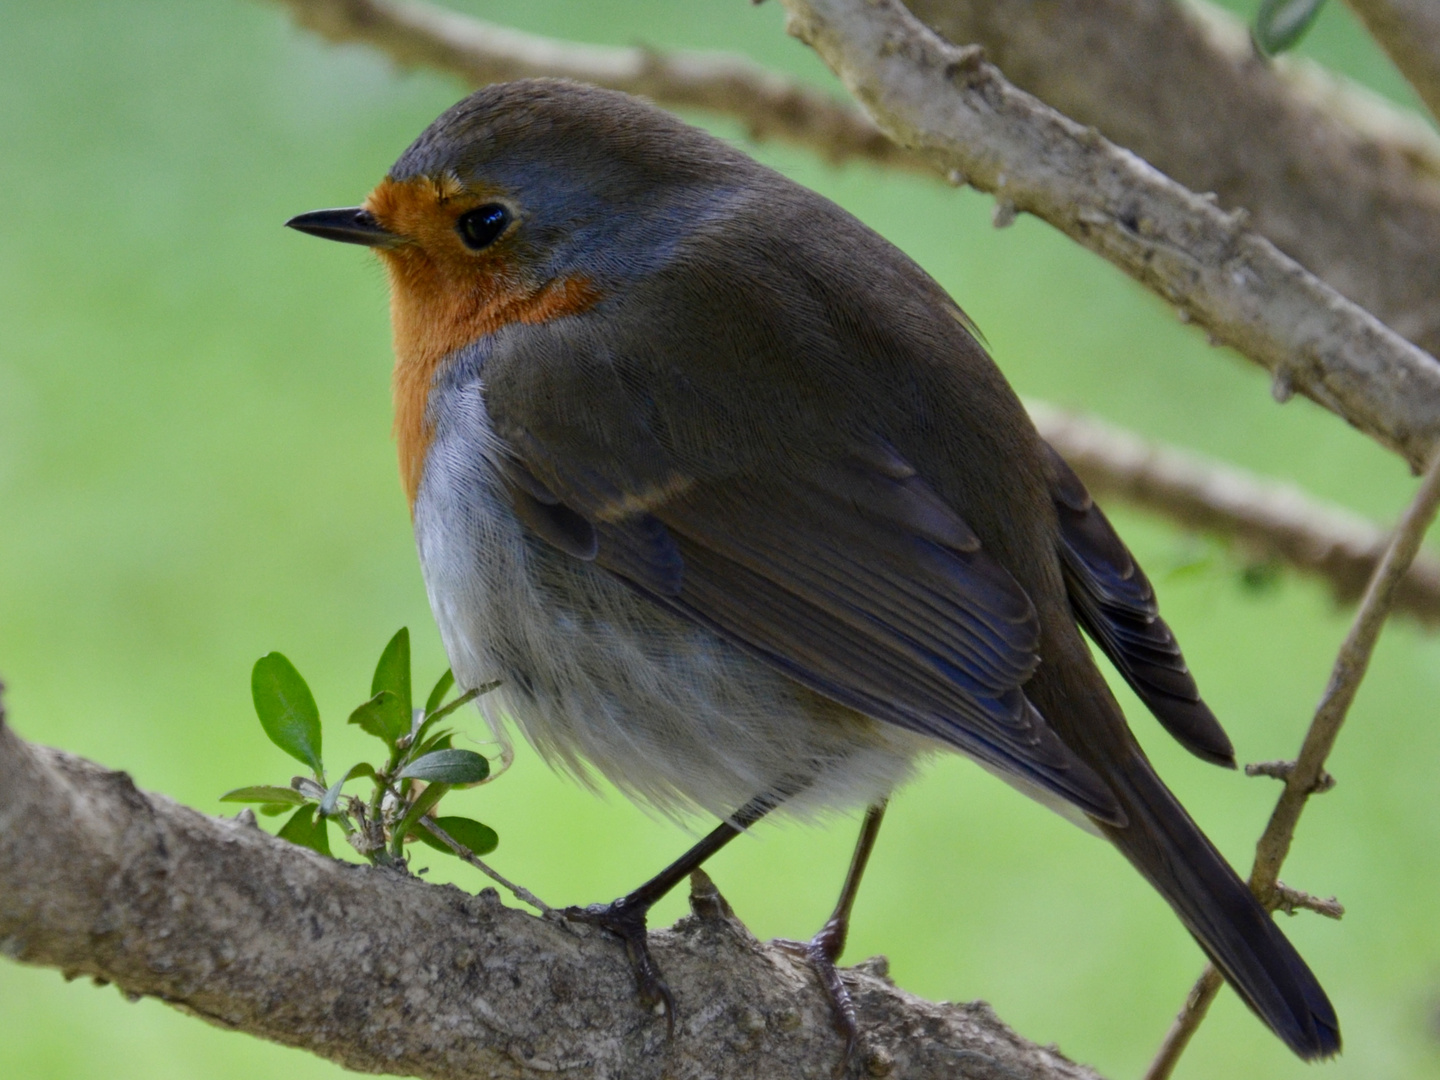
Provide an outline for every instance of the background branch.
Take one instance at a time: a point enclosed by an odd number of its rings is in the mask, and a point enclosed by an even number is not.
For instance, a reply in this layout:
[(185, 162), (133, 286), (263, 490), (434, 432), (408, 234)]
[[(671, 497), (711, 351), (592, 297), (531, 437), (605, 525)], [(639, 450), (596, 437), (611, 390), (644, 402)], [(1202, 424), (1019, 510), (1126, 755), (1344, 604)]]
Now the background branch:
[[(1440, 257), (1440, 140), (1421, 118), (1307, 61), (1287, 57), (1271, 62), (1257, 57), (1242, 23), (1211, 3), (1143, 0), (1052, 0), (1039, 8), (1029, 0), (908, 0), (916, 16), (955, 44), (977, 43), (1012, 83), (1141, 157), (1193, 191), (1215, 193), (1222, 207), (1245, 207), (1252, 215), (1250, 226), (1330, 285), (1433, 354), (1440, 350)], [(1428, 0), (1351, 0), (1354, 8), (1416, 9), (1434, 22), (1437, 6)], [(1430, 48), (1427, 64), (1436, 64), (1440, 49)]]
[[(1233, 542), (1247, 555), (1258, 560), (1274, 560), (1324, 581), (1337, 603), (1350, 604), (1359, 599), (1390, 542), (1389, 533), (1345, 509), (1316, 500), (1292, 486), (1265, 480), (1235, 467), (1150, 441), (1092, 418), (1076, 416), (1033, 401), (1026, 404), (1042, 435), (1064, 456), (1094, 495), (1103, 500), (1121, 500), (1183, 526)], [(1440, 560), (1424, 555), (1416, 558), (1400, 581), (1393, 607), (1430, 627), (1440, 624)]]
[[(0, 945), (10, 958), (114, 983), (127, 995), (151, 995), (213, 1024), (312, 1051), (357, 1071), (444, 1078), (516, 1078), (560, 1070), (574, 1077), (677, 1078), (829, 1077), (842, 1047), (813, 976), (802, 961), (751, 937), (712, 888), (693, 901), (698, 914), (652, 936), (652, 947), (680, 1002), (677, 1036), (667, 1043), (664, 1022), (640, 1008), (622, 946), (601, 932), (545, 920), (503, 906), (491, 888), (476, 897), (394, 872), (330, 860), (236, 820), (213, 819), (136, 788), (126, 775), (19, 739), (0, 717)], [(858, 1066), (872, 1076), (1098, 1080), (1095, 1073), (1017, 1037), (983, 1003), (931, 1005), (893, 986), (880, 958), (844, 975), (859, 1007), (864, 1038)]]
[(976, 187), (993, 192), (1008, 206), (1036, 214), (1183, 310), (1218, 338), (1273, 372), (1279, 399), (1300, 391), (1419, 466), (1427, 462), (1440, 434), (1440, 364), (1301, 268), (1264, 239), (1245, 230), (1244, 214), (1230, 215), (1162, 175), (1149, 165), (1013, 87), (974, 49), (957, 49), (920, 24), (898, 0), (781, 0), (790, 15), (790, 31), (814, 47), (883, 129), (942, 168), (958, 170)]
[(672, 108), (702, 108), (740, 119), (753, 138), (779, 137), (809, 148), (834, 161), (858, 158), (879, 164), (929, 172), (930, 166), (883, 135), (861, 110), (732, 55), (700, 53), (668, 53), (637, 47), (610, 47), (559, 41), (484, 22), (434, 5), (394, 0), (275, 0), (290, 9), (296, 21), (333, 43), (361, 42), (382, 50), (401, 66), (424, 65), (452, 74), (475, 88), (494, 82), (541, 76), (568, 78), (647, 97)]

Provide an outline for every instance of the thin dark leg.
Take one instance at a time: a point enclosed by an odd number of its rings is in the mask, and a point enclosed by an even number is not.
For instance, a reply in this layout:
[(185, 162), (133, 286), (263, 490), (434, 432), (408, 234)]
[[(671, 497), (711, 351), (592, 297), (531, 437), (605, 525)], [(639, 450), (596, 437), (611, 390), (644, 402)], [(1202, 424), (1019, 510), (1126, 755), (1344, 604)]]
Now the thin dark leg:
[(836, 1076), (843, 1075), (858, 1043), (858, 1023), (854, 1004), (836, 969), (836, 963), (844, 950), (852, 907), (886, 809), (886, 803), (882, 801), (868, 808), (839, 899), (831, 916), (809, 943), (789, 943), (811, 963), (831, 1004), (836, 1030), (846, 1038), (844, 1053), (836, 1072)]
[(783, 800), (784, 795), (767, 795), (752, 800), (657, 875), (626, 895), (608, 904), (567, 908), (563, 913), (567, 919), (599, 925), (622, 939), (635, 975), (640, 998), (647, 1007), (663, 1001), (669, 1032), (673, 1036), (675, 1009), (673, 995), (661, 976), (647, 946), (647, 916), (650, 908), (711, 856), (742, 831), (760, 820)]

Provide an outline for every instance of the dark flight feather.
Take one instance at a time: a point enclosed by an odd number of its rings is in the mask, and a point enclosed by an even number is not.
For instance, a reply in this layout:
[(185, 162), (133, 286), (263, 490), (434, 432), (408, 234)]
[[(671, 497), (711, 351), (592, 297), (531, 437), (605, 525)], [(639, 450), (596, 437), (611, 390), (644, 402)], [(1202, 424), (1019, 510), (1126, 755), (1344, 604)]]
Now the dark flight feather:
[(1208, 761), (1234, 769), (1234, 750), (1229, 738), (1200, 695), (1173, 634), (1159, 614), (1152, 586), (1087, 490), (1062, 458), (1047, 443), (1046, 450), (1052, 472), (1052, 493), (1060, 525), (1061, 553), (1067, 589), (1076, 618), (1166, 730), (1192, 753)]

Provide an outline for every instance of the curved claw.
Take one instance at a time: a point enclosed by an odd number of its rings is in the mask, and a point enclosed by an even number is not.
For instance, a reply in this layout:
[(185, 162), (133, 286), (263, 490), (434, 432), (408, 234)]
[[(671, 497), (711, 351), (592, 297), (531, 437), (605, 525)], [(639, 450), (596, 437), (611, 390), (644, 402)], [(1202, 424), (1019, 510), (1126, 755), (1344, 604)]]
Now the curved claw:
[(598, 926), (616, 936), (623, 942), (637, 985), (637, 992), (642, 1004), (649, 1009), (660, 1003), (665, 1011), (668, 1038), (674, 1038), (676, 1007), (672, 991), (664, 980), (648, 948), (647, 908), (628, 903), (622, 898), (611, 903), (567, 908), (561, 914), (568, 920)]
[(845, 1040), (843, 1053), (833, 1075), (837, 1078), (844, 1076), (858, 1046), (859, 1034), (858, 1016), (852, 997), (841, 979), (835, 961), (840, 953), (831, 924), (827, 924), (810, 942), (803, 942), (780, 939), (775, 943), (790, 952), (806, 959), (814, 971), (831, 1006), (833, 1027)]

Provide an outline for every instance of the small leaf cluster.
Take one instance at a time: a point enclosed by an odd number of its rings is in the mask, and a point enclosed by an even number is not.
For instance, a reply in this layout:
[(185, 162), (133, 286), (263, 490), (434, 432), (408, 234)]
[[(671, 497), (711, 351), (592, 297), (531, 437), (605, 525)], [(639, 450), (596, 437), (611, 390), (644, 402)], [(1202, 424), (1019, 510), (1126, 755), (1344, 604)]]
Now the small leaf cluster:
[[(412, 703), (409, 629), (401, 628), (387, 644), (375, 668), (370, 697), (350, 714), (349, 721), (381, 741), (386, 749), (383, 765), (357, 762), (331, 784), (322, 760), (322, 734), (319, 710), (305, 679), (285, 656), (275, 651), (256, 661), (250, 685), (255, 709), (264, 732), (275, 745), (308, 767), (312, 775), (294, 777), (288, 787), (261, 785), (232, 789), (220, 801), (257, 804), (262, 815), (290, 814), (278, 832), (279, 837), (331, 856), (329, 825), (336, 824), (354, 849), (375, 865), (405, 867), (404, 844), (416, 839), (443, 852), (459, 854), (431, 830), (436, 827), (473, 856), (488, 854), (499, 843), (495, 831), (466, 817), (437, 815), (439, 801), (452, 788), (476, 785), (490, 778), (490, 762), (482, 754), (452, 746), (453, 731), (438, 724), (466, 703), (498, 686), (498, 682), (471, 689), (445, 702), (455, 683), (448, 669), (430, 692), (422, 709)], [(369, 781), (364, 795), (345, 791), (348, 784)]]

